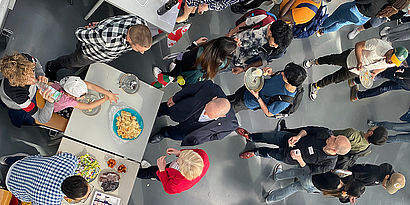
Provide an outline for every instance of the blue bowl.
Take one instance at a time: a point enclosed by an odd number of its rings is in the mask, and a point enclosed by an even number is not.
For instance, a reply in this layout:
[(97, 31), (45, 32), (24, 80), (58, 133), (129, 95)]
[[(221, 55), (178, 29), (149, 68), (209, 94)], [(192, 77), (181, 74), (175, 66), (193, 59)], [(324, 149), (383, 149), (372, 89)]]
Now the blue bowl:
[[(113, 124), (113, 128), (114, 132), (117, 136), (118, 137), (123, 140), (133, 140), (139, 137), (143, 131), (143, 120), (140, 114), (136, 111), (130, 108), (126, 108), (119, 110), (114, 116)], [(139, 135), (134, 137), (134, 138), (129, 139), (127, 138), (122, 138), (122, 137), (118, 135), (117, 131), (118, 127), (116, 125), (117, 119), (115, 119), (119, 116), (121, 116), (121, 111), (125, 111), (131, 113), (132, 116), (135, 116), (138, 123), (140, 125), (141, 131)]]

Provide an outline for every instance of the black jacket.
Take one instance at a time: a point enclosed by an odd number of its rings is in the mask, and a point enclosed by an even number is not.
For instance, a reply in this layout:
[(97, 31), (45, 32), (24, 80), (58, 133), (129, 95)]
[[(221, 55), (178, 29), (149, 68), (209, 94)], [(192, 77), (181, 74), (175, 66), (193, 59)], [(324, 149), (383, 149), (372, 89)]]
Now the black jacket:
[(342, 179), (343, 183), (359, 182), (363, 183), (366, 186), (371, 186), (380, 185), (384, 179), (386, 175), (390, 175), (394, 173), (394, 171), (392, 165), (387, 163), (384, 163), (380, 165), (366, 164), (357, 164), (347, 170), (353, 171), (351, 172), (354, 173), (350, 176)]
[(216, 96), (219, 98), (226, 98), (226, 96), (220, 87), (209, 80), (190, 85), (184, 88), (173, 96), (174, 106), (170, 107), (168, 114), (173, 121), (177, 122), (181, 125), (185, 135), (181, 145), (184, 146), (190, 146), (200, 144), (209, 141), (222, 139), (233, 131), (238, 127), (238, 122), (232, 107), (225, 117), (223, 117), (206, 122), (198, 122), (198, 119), (206, 105), (210, 101)]

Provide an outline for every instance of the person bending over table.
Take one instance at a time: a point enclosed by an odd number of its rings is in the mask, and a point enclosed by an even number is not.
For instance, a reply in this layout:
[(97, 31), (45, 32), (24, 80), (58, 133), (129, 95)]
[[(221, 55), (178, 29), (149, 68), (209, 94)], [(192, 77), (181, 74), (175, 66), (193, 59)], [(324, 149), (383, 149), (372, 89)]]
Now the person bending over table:
[(233, 131), (238, 127), (238, 121), (232, 108), (224, 93), (220, 87), (209, 80), (203, 81), (187, 86), (173, 96), (166, 102), (161, 103), (158, 112), (158, 116), (167, 115), (174, 121), (180, 123), (175, 126), (168, 126), (164, 127), (156, 134), (149, 138), (149, 143), (158, 143), (164, 138), (170, 138), (176, 140), (182, 140), (181, 146), (191, 146), (204, 143), (208, 141), (218, 140), (222, 139)]
[(20, 200), (24, 202), (31, 202), (36, 205), (61, 205), (63, 198), (74, 200), (76, 202), (81, 202), (89, 197), (92, 191), (91, 187), (83, 177), (74, 175), (78, 165), (78, 161), (77, 157), (69, 153), (60, 153), (50, 157), (43, 157), (39, 155), (33, 156), (23, 153), (19, 153), (11, 155), (0, 157), (0, 164), (5, 165), (8, 169), (6, 180), (6, 186), (9, 191)]
[(75, 35), (78, 40), (75, 51), (71, 54), (63, 56), (51, 61), (47, 62), (46, 67), (46, 75), (52, 80), (57, 80), (57, 71), (63, 68), (74, 69), (78, 69), (96, 62), (108, 62), (120, 57), (122, 53), (133, 50), (142, 54), (146, 51), (151, 48), (152, 42), (152, 35), (144, 20), (138, 16), (130, 15), (121, 15), (119, 16), (110, 17), (99, 22), (93, 22), (84, 27), (80, 27), (75, 31)]
[(45, 83), (48, 83), (48, 79), (44, 75), (40, 62), (35, 58), (27, 54), (21, 53), (14, 53), (14, 54), (6, 56), (0, 59), (0, 65), (1, 73), (4, 78), (1, 82), (0, 89), (0, 99), (9, 109), (8, 111), (12, 124), (18, 127), (25, 125), (34, 125), (36, 120), (41, 123), (47, 123), (51, 118), (54, 107), (54, 101), (49, 90), (44, 91), (40, 91), (41, 96), (46, 100), (45, 106), (41, 109), (37, 107), (36, 98), (37, 87), (35, 85), (37, 81)]
[(169, 155), (175, 155), (177, 159), (167, 164), (165, 160), (166, 156), (162, 156), (157, 159), (157, 165), (146, 168), (140, 168), (138, 172), (137, 177), (143, 179), (149, 179), (154, 178), (161, 181), (165, 192), (169, 194), (177, 194), (185, 191), (191, 188), (196, 184), (203, 178), (207, 171), (209, 167), (209, 161), (207, 153), (201, 149), (186, 149), (178, 150), (174, 148), (168, 148), (166, 152), (168, 156)]
[[(60, 82), (51, 84), (51, 86), (62, 93), (62, 96), (60, 100), (54, 104), (54, 112), (59, 114), (68, 119), (71, 114), (73, 108), (75, 108), (83, 110), (92, 109), (99, 106), (105, 102), (109, 100), (111, 103), (114, 102), (116, 103), (118, 99), (118, 94), (114, 94), (107, 90), (95, 84), (90, 82), (84, 81), (79, 77), (75, 76), (67, 76), (60, 80)], [(103, 98), (88, 103), (84, 102), (80, 102), (80, 100), (83, 100), (89, 89), (95, 91), (99, 93), (104, 94)]]

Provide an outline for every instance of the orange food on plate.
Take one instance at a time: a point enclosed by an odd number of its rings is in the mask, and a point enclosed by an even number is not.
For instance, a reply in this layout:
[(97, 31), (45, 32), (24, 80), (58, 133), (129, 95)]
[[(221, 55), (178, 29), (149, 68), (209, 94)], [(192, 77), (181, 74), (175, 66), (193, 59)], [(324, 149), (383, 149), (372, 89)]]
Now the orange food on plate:
[(109, 159), (107, 162), (108, 167), (113, 168), (114, 168), (115, 164), (116, 166), (116, 161), (113, 159)]
[(127, 171), (127, 169), (125, 165), (123, 164), (122, 164), (118, 167), (117, 171), (120, 173), (126, 173)]

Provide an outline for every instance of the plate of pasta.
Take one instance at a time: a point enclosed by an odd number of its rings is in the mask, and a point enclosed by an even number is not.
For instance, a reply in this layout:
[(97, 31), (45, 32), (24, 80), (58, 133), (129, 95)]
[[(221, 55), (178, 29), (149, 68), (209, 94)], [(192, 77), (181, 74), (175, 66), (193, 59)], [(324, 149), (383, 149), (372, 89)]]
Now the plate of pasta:
[(133, 140), (139, 137), (143, 130), (143, 121), (141, 116), (138, 112), (133, 109), (129, 108), (124, 108), (119, 110), (114, 114), (113, 119), (113, 130), (117, 137), (118, 137), (123, 140)]

